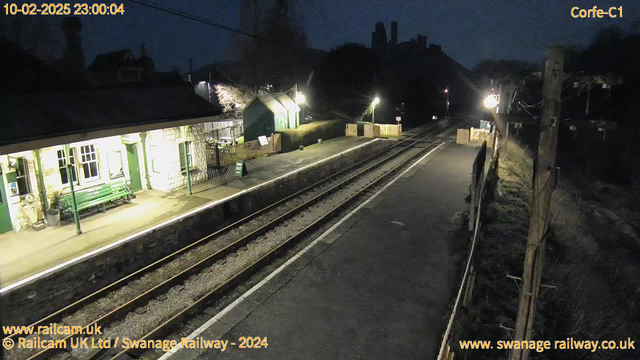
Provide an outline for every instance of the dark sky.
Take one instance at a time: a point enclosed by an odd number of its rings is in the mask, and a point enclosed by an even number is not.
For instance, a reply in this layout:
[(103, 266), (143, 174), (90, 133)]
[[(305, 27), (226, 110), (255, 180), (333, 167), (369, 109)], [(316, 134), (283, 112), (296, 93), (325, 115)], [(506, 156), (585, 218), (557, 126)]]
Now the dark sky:
[[(414, 0), (297, 0), (311, 47), (328, 50), (346, 42), (359, 42), (369, 46), (375, 22), (383, 21), (389, 36), (391, 20), (399, 23), (399, 41), (406, 41), (420, 33), (427, 36), (427, 42), (440, 44), (445, 52), (469, 69), (486, 58), (508, 58), (538, 62), (543, 59), (546, 47), (555, 44), (566, 45), (570, 44), (587, 45), (599, 28), (616, 25), (628, 30), (639, 19), (640, 1), (565, 0), (561, 1), (534, 0), (530, 1), (508, 0), (448, 0), (444, 1)], [(158, 70), (167, 71), (176, 64), (184, 74), (188, 68), (188, 58), (193, 58), (195, 68), (234, 56), (227, 51), (231, 37), (229, 32), (122, 0), (126, 11), (123, 16), (81, 17), (84, 25), (83, 36), (87, 66), (100, 53), (129, 47), (139, 56), (139, 43), (145, 42)], [(241, 0), (177, 1), (157, 0), (156, 3), (200, 16), (231, 27), (238, 27)], [(587, 8), (595, 5), (607, 9), (612, 6), (623, 6), (622, 19), (573, 19), (569, 10), (574, 6)]]

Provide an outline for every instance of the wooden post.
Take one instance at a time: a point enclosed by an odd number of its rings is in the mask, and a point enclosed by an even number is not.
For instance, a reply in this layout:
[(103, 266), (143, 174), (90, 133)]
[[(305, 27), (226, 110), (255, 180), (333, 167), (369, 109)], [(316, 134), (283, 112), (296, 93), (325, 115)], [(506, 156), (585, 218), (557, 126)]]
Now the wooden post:
[(478, 209), (478, 205), (482, 194), (480, 193), (484, 176), (487, 147), (487, 142), (484, 140), (472, 166), (472, 178), (470, 190), (471, 190), (469, 224), (469, 232), (474, 231)]
[(469, 233), (473, 232), (475, 224), (475, 210), (477, 183), (476, 167), (475, 164), (472, 168), (472, 172), (471, 176), (472, 176), (470, 187), (470, 209), (468, 229)]
[[(526, 253), (523, 274), (523, 283), (516, 323), (515, 341), (531, 340), (536, 304), (543, 266), (547, 230), (548, 226), (548, 211), (550, 205), (556, 156), (563, 75), (564, 56), (562, 47), (555, 46), (548, 49), (544, 75), (543, 90), (543, 114), (540, 126), (540, 132), (537, 159), (534, 170), (533, 197)], [(511, 360), (528, 360), (529, 351), (525, 349), (513, 350), (511, 354)]]
[(510, 122), (507, 121), (506, 128), (505, 146), (505, 151), (507, 150), (509, 137), (509, 126)]
[(465, 289), (465, 293), (463, 299), (463, 305), (465, 308), (469, 308), (470, 306), (473, 294), (473, 288), (475, 281), (475, 275), (476, 277), (475, 271), (473, 266), (471, 266), (468, 280)]

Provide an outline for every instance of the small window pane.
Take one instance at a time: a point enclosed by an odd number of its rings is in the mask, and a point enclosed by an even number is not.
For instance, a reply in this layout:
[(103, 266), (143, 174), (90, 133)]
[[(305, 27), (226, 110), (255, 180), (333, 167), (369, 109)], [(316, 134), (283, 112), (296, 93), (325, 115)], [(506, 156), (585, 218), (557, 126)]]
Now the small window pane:
[(84, 175), (85, 179), (91, 179), (99, 177), (99, 173), (97, 159), (97, 154), (94, 145), (85, 145), (81, 147), (81, 157)]
[[(69, 184), (69, 179), (67, 167), (66, 162), (65, 150), (58, 150), (57, 153), (59, 169), (62, 184), (65, 185)], [(77, 173), (75, 164), (74, 153), (73, 149), (70, 149), (69, 159), (72, 166), (72, 171), (73, 181), (77, 183)]]
[(19, 157), (21, 158), (17, 158), (16, 177), (16, 181), (18, 185), (19, 194), (24, 195), (29, 194), (31, 191), (29, 179), (28, 174), (28, 161), (23, 157)]

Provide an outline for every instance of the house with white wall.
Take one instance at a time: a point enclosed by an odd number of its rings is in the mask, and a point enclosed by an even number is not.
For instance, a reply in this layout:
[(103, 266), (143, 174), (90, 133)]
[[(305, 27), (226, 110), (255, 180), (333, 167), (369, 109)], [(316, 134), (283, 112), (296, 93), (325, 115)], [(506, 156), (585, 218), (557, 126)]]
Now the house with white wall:
[(47, 209), (56, 205), (58, 200), (71, 192), (72, 185), (75, 192), (90, 191), (112, 183), (125, 182), (133, 193), (147, 189), (171, 191), (187, 185), (187, 169), (192, 185), (207, 180), (207, 167), (204, 130), (204, 123), (219, 120), (220, 110), (195, 94), (190, 86), (157, 88), (121, 88), (7, 96), (0, 97), (0, 113), (4, 116), (0, 133), (0, 232), (19, 231), (43, 220)]

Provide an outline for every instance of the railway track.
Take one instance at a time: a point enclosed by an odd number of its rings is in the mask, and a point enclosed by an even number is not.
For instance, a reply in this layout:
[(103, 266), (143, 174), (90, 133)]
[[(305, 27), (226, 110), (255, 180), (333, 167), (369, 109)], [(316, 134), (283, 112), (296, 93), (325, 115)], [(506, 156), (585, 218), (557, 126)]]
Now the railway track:
[[(122, 336), (143, 340), (159, 338), (197, 311), (261, 269), (284, 250), (290, 248), (349, 205), (362, 198), (372, 189), (438, 144), (427, 139), (439, 134), (446, 134), (452, 127), (441, 130), (427, 129), (396, 144), (320, 181), (223, 228), (103, 288), (32, 324), (35, 327), (52, 323), (79, 326), (89, 329), (97, 325), (104, 329), (101, 337)], [(68, 345), (68, 349), (46, 349), (36, 353), (15, 351), (7, 354), (9, 359), (45, 359), (57, 355), (63, 359), (67, 354), (85, 359), (110, 357), (123, 358), (127, 355), (138, 356), (133, 349), (114, 354), (102, 349), (71, 350)], [(69, 346), (71, 340), (82, 335), (69, 335), (62, 338)], [(8, 337), (16, 340), (16, 335)]]

